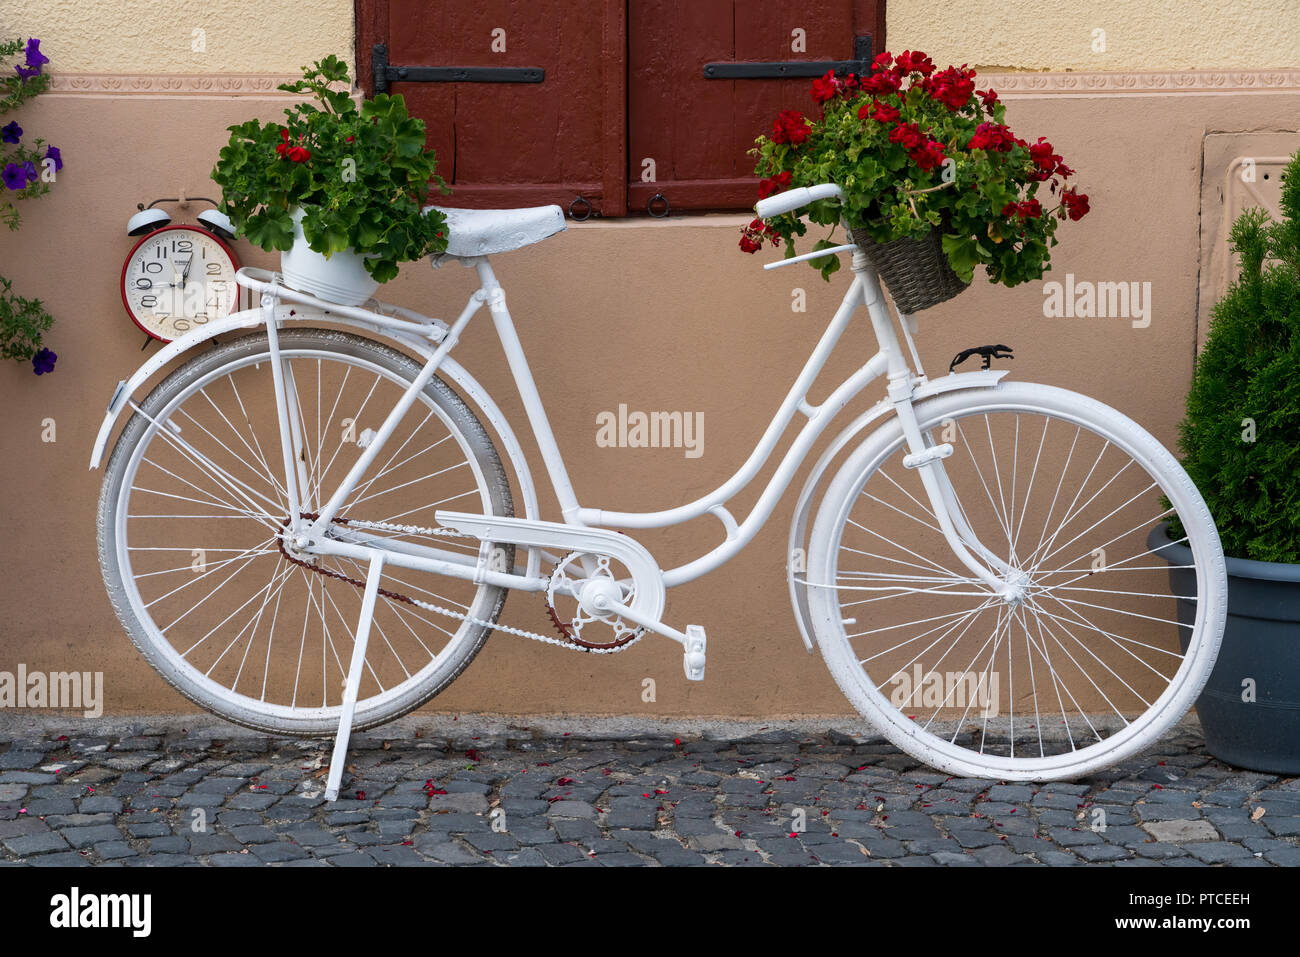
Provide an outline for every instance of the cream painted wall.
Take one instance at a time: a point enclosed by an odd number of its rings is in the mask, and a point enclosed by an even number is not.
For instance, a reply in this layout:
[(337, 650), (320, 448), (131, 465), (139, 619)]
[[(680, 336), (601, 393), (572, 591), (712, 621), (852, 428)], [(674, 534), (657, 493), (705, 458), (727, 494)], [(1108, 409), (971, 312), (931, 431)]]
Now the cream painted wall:
[[(1300, 67), (1300, 0), (1092, 0), (968, 0), (887, 0), (887, 33), (890, 49), (923, 49), (941, 66), (951, 63), (1012, 69), (1097, 71), (1116, 70), (1267, 69)], [(1093, 52), (1094, 30), (1105, 30), (1105, 52)]]
[[(353, 3), (349, 0), (177, 0), (43, 0), (38, 4), (0, 0), (0, 36), (22, 35), (42, 38), (42, 49), (51, 59), (51, 68), (61, 73), (180, 74), (256, 73), (295, 74), (301, 66), (332, 52), (353, 61)], [(202, 30), (203, 50), (195, 52), (196, 30)]]
[[(1300, 66), (1300, 0), (1090, 0), (1082, 13), (1076, 0), (888, 0), (889, 46), (925, 50), (938, 62), (1030, 70), (1154, 70), (1287, 68)], [(0, 35), (38, 36), (60, 73), (294, 73), (301, 65), (332, 51), (353, 58), (353, 2), (347, 0), (190, 0), (48, 0), (39, 4), (0, 3)], [(1105, 49), (1094, 51), (1094, 30), (1105, 30)], [(192, 50), (196, 29), (205, 31), (203, 52)]]

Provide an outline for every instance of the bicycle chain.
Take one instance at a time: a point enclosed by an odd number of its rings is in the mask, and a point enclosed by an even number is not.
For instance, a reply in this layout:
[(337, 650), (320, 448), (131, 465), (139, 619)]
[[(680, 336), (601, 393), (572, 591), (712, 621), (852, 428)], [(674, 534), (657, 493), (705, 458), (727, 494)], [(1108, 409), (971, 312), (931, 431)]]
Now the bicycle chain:
[[(428, 610), (449, 617), (513, 635), (587, 654), (613, 654), (624, 650), (644, 637), (644, 633), (623, 644), (609, 647), (591, 647), (577, 644), (562, 629), (549, 602), (543, 597), (544, 603), (553, 622), (565, 637), (562, 639), (483, 619), (392, 591), (380, 587), (378, 594), (390, 599)], [(426, 527), (335, 517), (332, 522), (354, 528), (371, 529), (434, 537), (477, 539), (475, 536), (452, 529)], [(294, 564), (327, 577), (334, 578), (364, 590), (366, 582), (294, 557), (287, 552), (282, 538), (277, 540), (279, 549), (284, 558)], [(301, 517), (313, 521), (320, 517), (318, 513), (301, 513)], [(281, 523), (287, 527), (288, 519)]]

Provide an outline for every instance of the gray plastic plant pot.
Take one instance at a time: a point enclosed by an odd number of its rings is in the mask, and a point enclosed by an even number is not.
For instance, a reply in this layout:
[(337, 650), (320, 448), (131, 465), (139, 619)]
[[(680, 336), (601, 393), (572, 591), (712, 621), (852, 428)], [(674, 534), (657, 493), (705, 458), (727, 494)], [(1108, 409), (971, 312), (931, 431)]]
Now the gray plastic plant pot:
[[(1253, 770), (1292, 775), (1300, 773), (1300, 565), (1261, 562), (1228, 557), (1226, 563), (1228, 578), (1228, 612), (1221, 650), (1211, 675), (1196, 705), (1209, 753), (1230, 764)], [(1160, 524), (1148, 536), (1148, 546), (1173, 566), (1189, 564), (1192, 550), (1169, 539), (1167, 524)], [(1194, 573), (1191, 569), (1171, 567), (1169, 573), (1173, 594), (1191, 594), (1195, 592)], [(1190, 626), (1194, 618), (1194, 603), (1181, 598), (1177, 601), (1179, 622)], [(1189, 628), (1178, 628), (1185, 651)]]

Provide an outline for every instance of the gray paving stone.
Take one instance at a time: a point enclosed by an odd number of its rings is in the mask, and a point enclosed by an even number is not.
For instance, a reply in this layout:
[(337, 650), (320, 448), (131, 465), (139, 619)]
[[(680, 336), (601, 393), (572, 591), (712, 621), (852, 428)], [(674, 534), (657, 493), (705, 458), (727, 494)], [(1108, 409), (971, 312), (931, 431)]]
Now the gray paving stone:
[(1219, 839), (1219, 834), (1213, 825), (1204, 820), (1172, 819), (1168, 820), (1144, 822), (1142, 826), (1157, 841), (1177, 844), (1193, 842), (1214, 841)]
[(121, 841), (124, 837), (115, 825), (107, 824), (82, 827), (72, 827), (63, 829), (60, 833), (72, 847), (79, 849), (84, 848), (96, 843)]
[(1227, 863), (1239, 863), (1254, 856), (1249, 851), (1241, 845), (1220, 841), (1219, 842), (1191, 843), (1183, 845), (1184, 850), (1193, 857), (1208, 864)]
[(271, 863), (306, 859), (309, 855), (304, 848), (286, 841), (281, 841), (277, 843), (256, 845), (248, 849), (261, 860), (266, 863)]
[(3, 844), (10, 851), (19, 857), (29, 857), (57, 852), (67, 851), (69, 846), (67, 841), (59, 834), (51, 832), (19, 836), (4, 839)]

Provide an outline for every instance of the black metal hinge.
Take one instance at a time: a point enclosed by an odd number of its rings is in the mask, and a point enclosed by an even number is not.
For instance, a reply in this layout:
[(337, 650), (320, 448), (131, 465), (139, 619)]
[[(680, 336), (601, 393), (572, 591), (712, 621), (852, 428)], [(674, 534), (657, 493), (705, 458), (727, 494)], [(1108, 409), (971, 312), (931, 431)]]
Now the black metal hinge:
[(392, 82), (465, 82), (488, 83), (542, 83), (546, 72), (541, 67), (468, 67), (446, 66), (394, 66), (389, 64), (387, 44), (375, 44), (372, 49), (372, 70), (375, 93), (387, 93)]
[(845, 61), (781, 61), (721, 62), (707, 63), (704, 67), (704, 77), (710, 79), (734, 79), (819, 77), (830, 71), (840, 75), (852, 72), (860, 75), (870, 72), (872, 57), (872, 36), (868, 34), (854, 37), (854, 59)]

